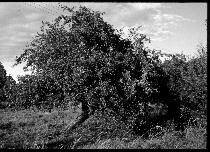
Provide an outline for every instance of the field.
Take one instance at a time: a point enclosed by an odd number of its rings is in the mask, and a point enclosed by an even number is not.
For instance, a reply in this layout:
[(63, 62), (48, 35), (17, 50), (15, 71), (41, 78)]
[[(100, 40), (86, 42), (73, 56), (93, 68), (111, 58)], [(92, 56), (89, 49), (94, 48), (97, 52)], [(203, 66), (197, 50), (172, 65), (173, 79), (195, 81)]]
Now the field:
[(50, 113), (46, 112), (42, 112), (34, 110), (10, 111), (1, 110), (0, 115), (0, 148), (9, 149), (206, 149), (206, 138), (207, 140), (206, 125), (200, 123), (196, 126), (193, 127), (189, 125), (183, 133), (178, 132), (173, 130), (173, 125), (171, 125), (166, 128), (154, 128), (149, 130), (149, 137), (145, 139), (140, 136), (133, 135), (125, 125), (112, 115), (106, 116), (99, 113), (90, 118), (73, 132), (64, 131), (76, 120), (81, 111), (78, 108), (76, 111), (72, 110), (61, 111), (55, 110)]

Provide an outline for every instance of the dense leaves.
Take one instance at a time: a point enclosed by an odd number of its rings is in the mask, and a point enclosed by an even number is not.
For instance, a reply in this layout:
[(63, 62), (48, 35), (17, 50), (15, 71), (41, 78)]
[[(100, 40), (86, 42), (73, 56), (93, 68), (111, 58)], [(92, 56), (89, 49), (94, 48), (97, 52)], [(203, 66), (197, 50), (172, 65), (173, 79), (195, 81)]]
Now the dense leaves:
[(171, 59), (164, 62), (163, 66), (167, 74), (170, 78), (170, 80), (168, 84), (169, 89), (171, 93), (172, 94), (177, 97), (177, 98), (185, 108), (187, 108), (196, 112), (203, 115), (206, 115), (207, 105), (207, 48), (201, 45), (198, 49), (198, 55), (195, 57), (187, 60), (187, 58), (185, 55), (181, 54), (172, 55)]
[(68, 96), (74, 98), (70, 100), (77, 104), (87, 102), (91, 111), (94, 111), (95, 105), (98, 108), (108, 107), (113, 108), (118, 111), (124, 111), (126, 117), (130, 113), (134, 114), (138, 113), (142, 101), (146, 103), (153, 93), (158, 93), (160, 88), (165, 82), (165, 77), (164, 72), (159, 66), (156, 61), (158, 58), (153, 54), (149, 56), (149, 51), (144, 46), (144, 41), (148, 40), (145, 35), (135, 35), (135, 29), (130, 30), (130, 37), (133, 41), (129, 39), (124, 39), (107, 23), (101, 18), (101, 13), (92, 11), (84, 7), (80, 7), (78, 11), (69, 10), (70, 16), (59, 16), (54, 23), (44, 22), (42, 28), (42, 33), (37, 35), (22, 55), (17, 59), (17, 63), (23, 61), (27, 61), (26, 68), (31, 67), (34, 73), (44, 78), (48, 77), (54, 80), (56, 84), (60, 86)]

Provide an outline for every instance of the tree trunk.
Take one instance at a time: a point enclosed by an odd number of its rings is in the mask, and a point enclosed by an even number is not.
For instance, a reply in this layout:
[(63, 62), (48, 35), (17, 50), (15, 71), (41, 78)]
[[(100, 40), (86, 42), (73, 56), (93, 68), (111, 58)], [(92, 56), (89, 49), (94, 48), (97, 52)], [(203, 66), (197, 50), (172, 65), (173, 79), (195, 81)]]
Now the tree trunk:
[(75, 129), (88, 119), (90, 117), (90, 113), (88, 112), (90, 112), (88, 104), (83, 95), (80, 99), (80, 101), (82, 105), (82, 111), (80, 119), (73, 125), (68, 129), (67, 127), (68, 132), (69, 131), (71, 131)]
[(69, 128), (68, 127), (62, 132), (60, 133), (64, 133), (67, 135), (64, 137), (62, 137), (58, 139), (54, 139), (48, 142), (45, 146), (48, 147), (55, 147), (61, 144), (67, 144), (65, 143), (70, 141), (69, 140), (73, 137), (68, 138), (70, 137), (67, 137), (69, 132), (70, 132), (77, 128), (78, 127), (90, 117), (89, 111), (89, 107), (87, 102), (84, 97), (85, 96), (81, 97), (80, 101), (82, 105), (82, 113), (79, 120)]

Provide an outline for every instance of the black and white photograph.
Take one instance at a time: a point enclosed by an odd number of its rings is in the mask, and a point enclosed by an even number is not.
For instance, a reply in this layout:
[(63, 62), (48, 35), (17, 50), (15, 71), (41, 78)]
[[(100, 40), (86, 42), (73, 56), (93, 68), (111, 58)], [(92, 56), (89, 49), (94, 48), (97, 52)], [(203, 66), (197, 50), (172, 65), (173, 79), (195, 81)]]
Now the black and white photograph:
[(64, 2), (0, 2), (0, 133), (0, 149), (207, 149), (207, 2)]

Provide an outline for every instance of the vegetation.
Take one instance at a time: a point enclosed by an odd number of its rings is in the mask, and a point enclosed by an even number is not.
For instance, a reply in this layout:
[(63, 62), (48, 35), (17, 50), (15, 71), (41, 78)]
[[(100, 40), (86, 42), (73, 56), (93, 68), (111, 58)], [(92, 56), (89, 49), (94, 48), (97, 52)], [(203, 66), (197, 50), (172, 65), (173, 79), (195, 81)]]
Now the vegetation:
[[(41, 32), (37, 34), (25, 50), (16, 60), (16, 65), (26, 61), (25, 70), (32, 70), (32, 75), (19, 76), (17, 84), (11, 76), (7, 76), (4, 67), (0, 64), (0, 91), (2, 91), (0, 104), (6, 103), (6, 109), (2, 110), (0, 128), (1, 148), (116, 148), (205, 148), (206, 144), (207, 88), (207, 48), (201, 45), (198, 49), (198, 56), (188, 60), (184, 54), (164, 54), (155, 50), (148, 49), (144, 44), (150, 40), (146, 35), (137, 34), (136, 29), (132, 28), (128, 37), (124, 39), (122, 31), (115, 29), (102, 18), (103, 13), (93, 11), (85, 7), (81, 7), (77, 10), (63, 7), (64, 11), (68, 11), (69, 15), (62, 15), (55, 19), (54, 23), (44, 22), (41, 28)], [(168, 57), (163, 63), (159, 58), (163, 56)], [(79, 110), (74, 114), (75, 108)]]
[(6, 104), (5, 106), (5, 101), (6, 99), (4, 89), (3, 90), (6, 80), (6, 69), (5, 71), (4, 67), (0, 61), (0, 108), (5, 108)]
[(207, 137), (206, 126), (201, 124), (194, 126), (190, 124), (185, 128), (184, 133), (174, 130), (173, 124), (167, 127), (159, 128), (152, 128), (148, 130), (149, 134), (148, 138), (142, 138), (142, 136), (132, 135), (126, 125), (117, 118), (114, 118), (111, 114), (110, 116), (104, 115), (103, 116), (95, 115), (89, 119), (73, 132), (66, 132), (60, 133), (61, 130), (64, 130), (67, 125), (72, 124), (72, 120), (74, 121), (81, 113), (80, 108), (76, 111), (69, 109), (71, 110), (54, 110), (50, 113), (37, 110), (30, 110), (6, 111), (1, 111), (0, 118), (0, 147), (8, 149), (14, 148), (17, 149), (105, 149), (113, 149), (117, 148), (122, 149), (158, 149), (205, 149), (207, 143), (206, 141)]

